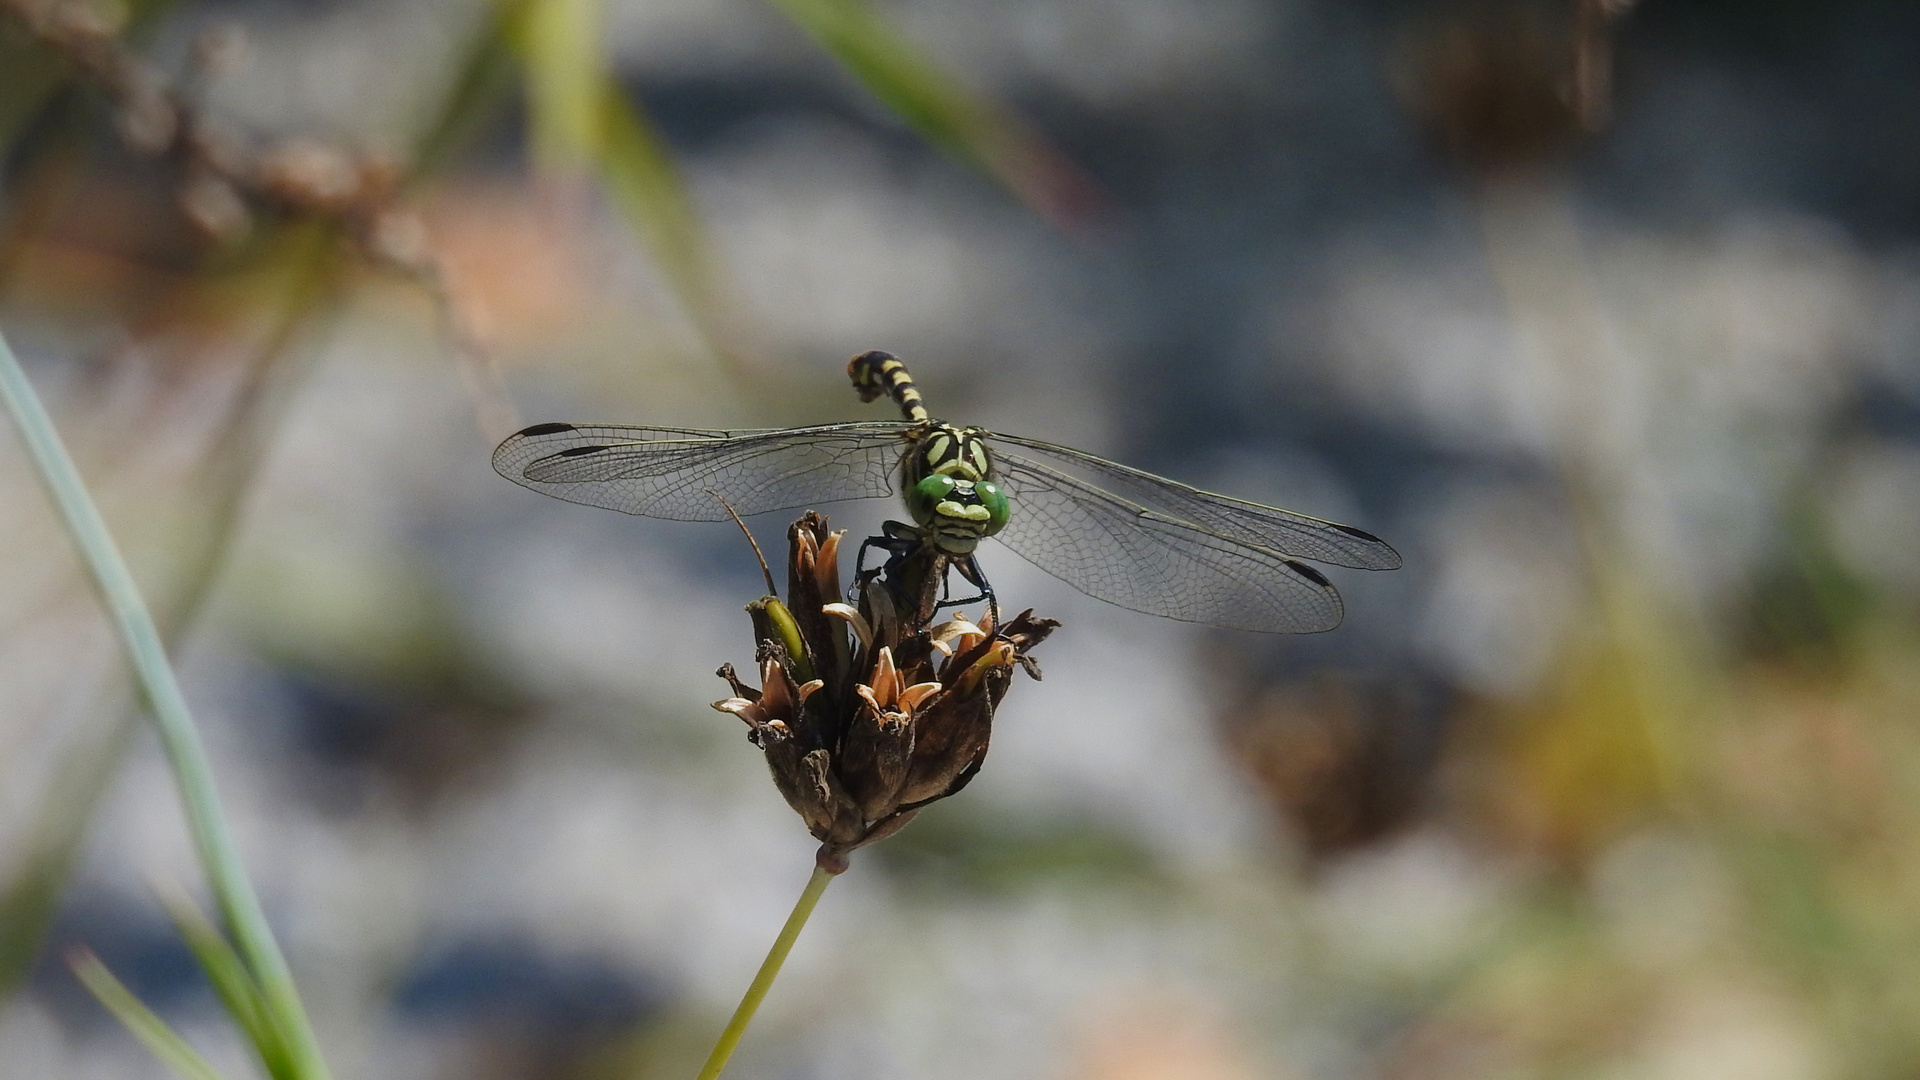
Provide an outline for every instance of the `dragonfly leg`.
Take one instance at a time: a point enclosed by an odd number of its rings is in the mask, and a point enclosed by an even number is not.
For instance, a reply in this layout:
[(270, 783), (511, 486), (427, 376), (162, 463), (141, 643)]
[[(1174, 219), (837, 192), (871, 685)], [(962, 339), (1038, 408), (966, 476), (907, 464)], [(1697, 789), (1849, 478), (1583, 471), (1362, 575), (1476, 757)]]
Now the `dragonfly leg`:
[[(930, 545), (920, 531), (903, 523), (890, 521), (883, 524), (883, 535), (865, 538), (856, 559), (855, 585), (849, 589), (849, 599), (858, 602), (857, 593), (878, 582), (892, 592), (902, 612), (917, 612), (916, 620), (924, 626), (941, 610), (986, 600), (989, 620), (997, 627), (1001, 619), (996, 595), (974, 556), (949, 556)], [(979, 590), (975, 596), (952, 598), (948, 569), (957, 570), (960, 576)], [(867, 568), (868, 552), (875, 549), (887, 553), (887, 560), (877, 568)]]
[[(890, 521), (883, 524), (883, 535), (866, 537), (858, 550), (854, 583), (849, 589), (849, 601), (858, 601), (857, 593), (875, 579), (883, 577), (890, 581), (898, 578), (905, 558), (918, 548), (921, 541), (916, 534), (902, 535), (895, 529), (900, 523)], [(874, 548), (886, 553), (888, 559), (878, 567), (867, 569), (868, 552)]]
[(956, 598), (949, 598), (950, 589), (943, 583), (942, 594), (943, 598), (935, 605), (936, 610), (964, 606), (978, 601), (991, 599), (990, 593), (982, 592), (971, 596)]
[(858, 550), (856, 561), (856, 570), (853, 583), (848, 586), (848, 602), (856, 602), (859, 594), (865, 587), (871, 578), (885, 572), (886, 565), (870, 570), (866, 566), (869, 550), (876, 547), (888, 550), (883, 538), (870, 536), (863, 541)]
[[(969, 555), (950, 560), (951, 567), (959, 572), (961, 576), (980, 590), (978, 595), (960, 600), (944, 600), (937, 607), (957, 606), (985, 599), (988, 605), (988, 617), (997, 630), (1000, 618), (996, 595), (974, 556)], [(946, 587), (943, 580), (943, 596)]]
[[(914, 624), (923, 626), (930, 621), (941, 605), (935, 602), (944, 581), (947, 558), (914, 527), (890, 520), (883, 525), (883, 535), (869, 537), (863, 542), (857, 566), (857, 586), (864, 591), (877, 583), (889, 591), (897, 611)], [(889, 557), (879, 568), (869, 570), (865, 565), (866, 553), (870, 547), (885, 551)]]

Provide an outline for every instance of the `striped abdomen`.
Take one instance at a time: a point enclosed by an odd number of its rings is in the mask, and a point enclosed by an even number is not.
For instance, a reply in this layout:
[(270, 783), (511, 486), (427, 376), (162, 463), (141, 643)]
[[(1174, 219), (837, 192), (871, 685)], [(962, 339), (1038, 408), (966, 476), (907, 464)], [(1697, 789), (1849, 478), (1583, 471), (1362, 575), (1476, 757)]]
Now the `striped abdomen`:
[(883, 394), (892, 397), (909, 422), (920, 423), (930, 420), (930, 415), (904, 364), (892, 354), (875, 350), (853, 357), (848, 366), (848, 373), (863, 402), (871, 402)]

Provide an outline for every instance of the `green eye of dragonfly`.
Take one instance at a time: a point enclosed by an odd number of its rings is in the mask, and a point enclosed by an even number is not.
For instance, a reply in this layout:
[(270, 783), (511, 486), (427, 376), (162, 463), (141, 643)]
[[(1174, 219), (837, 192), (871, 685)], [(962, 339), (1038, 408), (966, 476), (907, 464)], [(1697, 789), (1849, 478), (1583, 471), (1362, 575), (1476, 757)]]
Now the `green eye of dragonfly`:
[(931, 525), (938, 516), (938, 507), (943, 502), (948, 501), (959, 485), (953, 478), (944, 474), (929, 474), (906, 490), (905, 499), (910, 514), (918, 524), (924, 526)]
[(927, 476), (914, 486), (913, 492), (915, 496), (931, 504), (946, 498), (954, 491), (957, 485), (953, 478), (944, 474), (933, 474)]
[(997, 533), (1008, 522), (1010, 515), (1010, 505), (1008, 499), (998, 486), (990, 482), (981, 482), (974, 485), (981, 504), (989, 511), (988, 536)]

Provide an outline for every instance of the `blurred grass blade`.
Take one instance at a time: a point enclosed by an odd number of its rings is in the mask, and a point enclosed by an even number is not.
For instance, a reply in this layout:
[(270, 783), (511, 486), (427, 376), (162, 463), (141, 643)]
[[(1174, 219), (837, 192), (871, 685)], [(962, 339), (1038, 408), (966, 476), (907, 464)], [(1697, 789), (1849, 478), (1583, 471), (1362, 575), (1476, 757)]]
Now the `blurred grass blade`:
[(535, 166), (555, 178), (597, 173), (613, 204), (629, 222), (678, 297), (705, 344), (737, 378), (746, 375), (736, 344), (738, 316), (722, 302), (708, 242), (673, 159), (649, 119), (623, 92), (607, 67), (602, 36), (604, 0), (523, 0), (510, 6), (511, 36), (525, 65)]
[(195, 956), (229, 1014), (241, 1026), (256, 1049), (269, 1076), (279, 1079), (298, 1076), (285, 1042), (259, 987), (226, 937), (188, 896), (176, 888), (158, 889), (160, 902)]
[(602, 135), (602, 97), (606, 79), (603, 33), (606, 0), (528, 0), (519, 19), (521, 48), (526, 70), (531, 141), (536, 166), (544, 172), (583, 174), (599, 158)]
[(138, 730), (138, 712), (126, 691), (117, 688), (94, 698), (95, 710), (110, 717), (106, 731), (80, 742), (53, 766), (41, 804), (8, 868), (11, 875), (0, 889), (0, 1001), (9, 996), (30, 974), (80, 853), (84, 835), (100, 801), (117, 775), (132, 734)]
[(770, 0), (775, 6), (824, 46), (890, 110), (931, 141), (982, 169), (1057, 227), (1071, 231), (1093, 224), (1105, 215), (1105, 196), (1094, 181), (1009, 111), (974, 94), (944, 75), (860, 0)]
[(82, 983), (120, 1022), (172, 1071), (183, 1080), (223, 1080), (219, 1073), (182, 1038), (169, 1027), (116, 978), (94, 954), (86, 950), (78, 950), (69, 957), (69, 965)]
[[(298, 226), (288, 234), (284, 269), (257, 274), (278, 310), (259, 347), (254, 372), (201, 459), (192, 489), (205, 508), (198, 527), (182, 540), (170, 591), (155, 598), (151, 607), (163, 641), (175, 641), (192, 624), (224, 566), (244, 498), (265, 455), (263, 449), (292, 398), (285, 390), (296, 375), (282, 370), (295, 337), (315, 311), (328, 307), (342, 281), (341, 249), (327, 229)], [(54, 767), (45, 797), (0, 894), (0, 998), (6, 997), (27, 975), (68, 880), (82, 840), (140, 722), (142, 713), (126, 688), (103, 694), (90, 707), (108, 718), (97, 736), (79, 739)], [(204, 303), (220, 287), (217, 282), (193, 294), (188, 304)]]
[(412, 186), (437, 173), (463, 144), (473, 137), (492, 104), (511, 86), (512, 66), (510, 39), (523, 20), (529, 0), (506, 0), (490, 7), (482, 24), (473, 39), (437, 111), (416, 139), (406, 182)]
[(711, 304), (712, 282), (707, 243), (689, 196), (665, 146), (649, 119), (622, 94), (618, 87), (609, 83), (602, 92), (603, 142), (602, 174), (611, 198), (686, 294)]
[(4, 338), (0, 335), (0, 393), (21, 434), (41, 482), (54, 502), (120, 633), (154, 717), (163, 748), (180, 792), (197, 850), (222, 913), (277, 1022), (287, 1034), (299, 1077), (320, 1080), (329, 1076), (285, 960), (269, 928), (219, 804), (210, 764), (144, 601), (59, 435)]
[(748, 376), (737, 345), (742, 336), (736, 329), (742, 316), (724, 300), (711, 251), (711, 243), (666, 145), (644, 112), (609, 79), (602, 92), (602, 135), (601, 178), (610, 198), (646, 246), (686, 307), (687, 313), (712, 350), (737, 378)]

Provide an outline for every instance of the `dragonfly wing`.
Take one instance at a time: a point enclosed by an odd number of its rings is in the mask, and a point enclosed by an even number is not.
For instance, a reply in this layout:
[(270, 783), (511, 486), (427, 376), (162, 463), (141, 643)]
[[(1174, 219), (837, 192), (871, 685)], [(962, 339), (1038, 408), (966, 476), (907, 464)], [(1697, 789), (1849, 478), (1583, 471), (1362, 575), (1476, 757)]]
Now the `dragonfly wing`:
[(896, 421), (841, 423), (794, 428), (731, 431), (606, 425), (541, 424), (505, 439), (492, 456), (495, 470), (518, 484), (564, 500), (646, 516), (687, 521), (725, 521), (728, 513), (709, 492), (719, 492), (742, 516), (847, 499), (887, 496), (894, 491), (893, 474), (909, 445), (910, 424)]
[(1251, 545), (1131, 501), (1037, 461), (1011, 453), (997, 453), (998, 480), (1013, 500), (1011, 518), (995, 537), (1044, 570), (1092, 596), (1138, 611), (1179, 620), (1252, 631), (1306, 633), (1333, 629), (1343, 618), (1343, 605), (1330, 583), (1311, 567), (1264, 547)]
[[(1400, 554), (1379, 538), (1353, 527), (1205, 491), (1067, 447), (1041, 441), (993, 433), (992, 443), (1016, 446), (1057, 469), (1086, 474), (1092, 486), (1112, 492), (1140, 506), (1192, 524), (1243, 545), (1344, 567), (1374, 570), (1399, 569), (1403, 563)], [(998, 459), (1009, 456), (996, 450)]]

